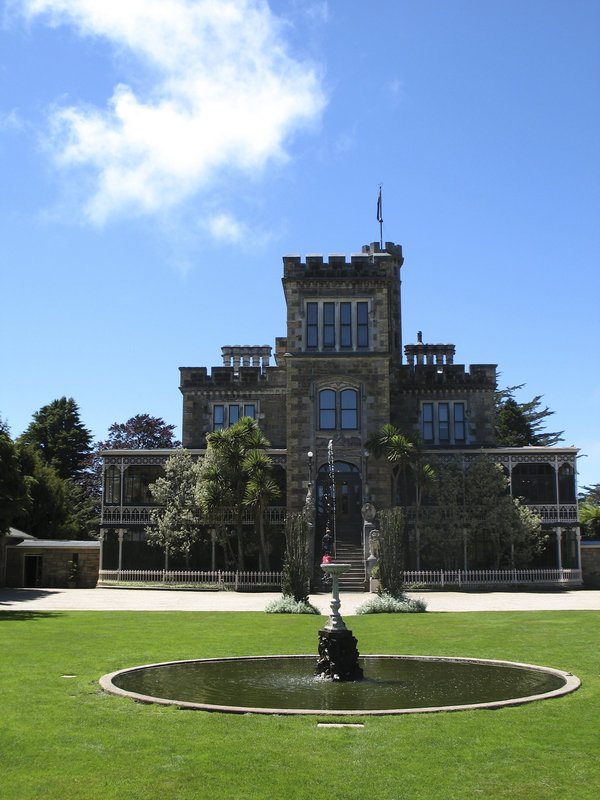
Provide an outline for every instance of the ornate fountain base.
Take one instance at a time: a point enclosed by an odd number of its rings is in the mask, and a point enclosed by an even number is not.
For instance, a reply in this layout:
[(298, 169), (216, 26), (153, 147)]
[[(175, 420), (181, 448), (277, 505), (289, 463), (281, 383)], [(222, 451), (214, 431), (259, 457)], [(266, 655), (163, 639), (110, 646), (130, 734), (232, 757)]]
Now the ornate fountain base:
[(352, 631), (347, 629), (335, 630), (324, 628), (319, 631), (319, 644), (318, 648), (319, 656), (315, 671), (315, 675), (321, 675), (335, 681), (358, 681), (363, 679), (363, 670), (358, 664), (358, 658), (357, 639), (352, 635)]
[(363, 670), (358, 664), (357, 640), (346, 626), (339, 612), (340, 605), (339, 588), (339, 575), (350, 569), (350, 564), (329, 562), (321, 564), (321, 570), (332, 578), (332, 587), (331, 614), (325, 627), (319, 631), (319, 657), (314, 674), (321, 675), (335, 681), (358, 681), (363, 679)]

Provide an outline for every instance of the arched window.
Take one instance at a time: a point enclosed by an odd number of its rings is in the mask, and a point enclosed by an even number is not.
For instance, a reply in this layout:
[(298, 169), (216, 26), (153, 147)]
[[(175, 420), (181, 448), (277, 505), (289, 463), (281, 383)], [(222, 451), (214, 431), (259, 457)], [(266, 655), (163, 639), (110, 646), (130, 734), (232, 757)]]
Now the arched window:
[(119, 469), (115, 466), (110, 466), (105, 470), (104, 483), (104, 504), (120, 504), (120, 496), (121, 474)]
[(331, 389), (324, 389), (319, 392), (319, 428), (323, 430), (332, 429), (355, 430), (359, 427), (358, 422), (358, 391), (351, 389), (345, 389), (338, 392)]
[(565, 463), (559, 469), (559, 502), (564, 503), (575, 503), (575, 481), (574, 470), (571, 464)]
[(358, 425), (358, 391), (351, 389), (347, 389), (340, 392), (340, 407), (341, 429), (357, 429)]
[(319, 429), (336, 429), (336, 392), (329, 389), (319, 391)]

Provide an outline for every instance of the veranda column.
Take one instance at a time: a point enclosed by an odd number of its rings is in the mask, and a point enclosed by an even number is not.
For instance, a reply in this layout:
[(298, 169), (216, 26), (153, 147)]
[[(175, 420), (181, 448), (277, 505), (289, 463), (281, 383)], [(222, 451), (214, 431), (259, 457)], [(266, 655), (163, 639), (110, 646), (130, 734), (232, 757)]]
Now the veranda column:
[(562, 580), (562, 530), (561, 526), (556, 528), (557, 548), (557, 558), (559, 574), (559, 579)]
[(577, 569), (581, 571), (581, 531), (579, 526), (575, 527), (576, 543), (577, 568)]
[(122, 529), (118, 529), (118, 567), (119, 573), (122, 569), (122, 553), (123, 547), (124, 529), (120, 528)]
[(103, 571), (103, 549), (105, 538), (105, 530), (101, 527), (99, 534), (100, 549), (99, 558), (99, 571)]

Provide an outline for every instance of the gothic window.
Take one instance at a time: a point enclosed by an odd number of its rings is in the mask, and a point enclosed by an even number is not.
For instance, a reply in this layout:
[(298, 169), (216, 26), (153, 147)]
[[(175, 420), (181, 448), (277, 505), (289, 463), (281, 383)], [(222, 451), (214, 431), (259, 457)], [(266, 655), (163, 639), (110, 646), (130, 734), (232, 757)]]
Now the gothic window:
[(253, 404), (245, 404), (244, 407), (244, 416), (249, 417), (255, 419), (255, 405)]
[(575, 481), (574, 470), (571, 464), (565, 463), (559, 469), (559, 501), (562, 503), (575, 503)]
[(121, 474), (119, 469), (115, 466), (111, 466), (105, 470), (104, 487), (104, 504), (120, 504), (120, 494)]
[(358, 428), (358, 392), (353, 389), (345, 389), (338, 392), (331, 389), (324, 389), (319, 392), (319, 429), (331, 429), (354, 430)]
[(230, 426), (238, 422), (239, 418), (239, 405), (229, 405), (229, 424)]
[(319, 429), (336, 429), (336, 392), (330, 389), (326, 389), (319, 392)]
[(347, 389), (340, 392), (340, 416), (342, 429), (358, 429), (358, 391), (351, 389)]

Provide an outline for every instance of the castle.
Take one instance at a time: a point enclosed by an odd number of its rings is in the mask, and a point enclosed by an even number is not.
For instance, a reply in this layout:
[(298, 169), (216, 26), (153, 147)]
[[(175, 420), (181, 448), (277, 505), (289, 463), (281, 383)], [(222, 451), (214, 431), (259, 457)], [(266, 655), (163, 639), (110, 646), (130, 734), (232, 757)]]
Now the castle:
[[(336, 538), (340, 547), (357, 548), (365, 556), (362, 510), (366, 502), (382, 509), (392, 505), (390, 478), (385, 462), (372, 457), (365, 447), (368, 437), (387, 423), (419, 433), (428, 454), (439, 457), (460, 455), (466, 461), (486, 452), (509, 474), (513, 495), (522, 497), (540, 515), (551, 536), (546, 555), (548, 565), (578, 568), (580, 540), (575, 492), (576, 447), (496, 448), (494, 434), (496, 364), (457, 365), (454, 344), (424, 344), (420, 332), (415, 343), (403, 345), (401, 314), (402, 246), (387, 242), (370, 244), (352, 256), (290, 255), (283, 258), (283, 286), (287, 310), (287, 336), (276, 339), (274, 356), (270, 346), (224, 346), (220, 367), (180, 367), (180, 388), (183, 398), (183, 446), (201, 458), (205, 450), (207, 433), (232, 425), (243, 416), (254, 417), (271, 444), (270, 454), (284, 491), (280, 505), (267, 510), (269, 524), (280, 527), (287, 512), (303, 509), (311, 486), (315, 488), (312, 553), (317, 560), (320, 536), (324, 533), (325, 496), (333, 452), (336, 505)], [(144, 546), (145, 532), (152, 506), (148, 484), (157, 478), (169, 451), (105, 451), (104, 456), (104, 490), (102, 514), (103, 568), (133, 568), (160, 562), (160, 553)]]

